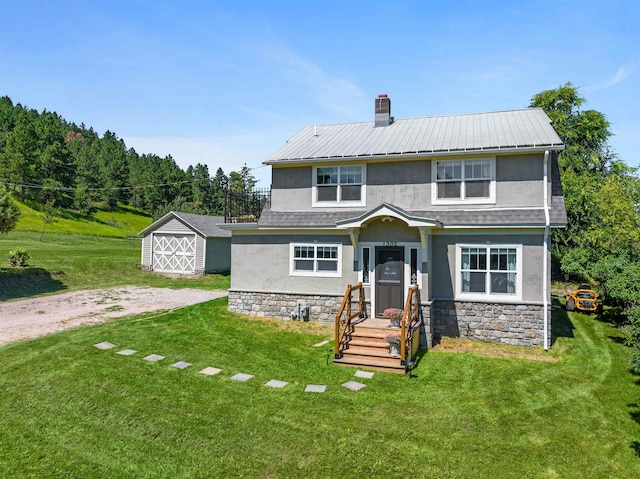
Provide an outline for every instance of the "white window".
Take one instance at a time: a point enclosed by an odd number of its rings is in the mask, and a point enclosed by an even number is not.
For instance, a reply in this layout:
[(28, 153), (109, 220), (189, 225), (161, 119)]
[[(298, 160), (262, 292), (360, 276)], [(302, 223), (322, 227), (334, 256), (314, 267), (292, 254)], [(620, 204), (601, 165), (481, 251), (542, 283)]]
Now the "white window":
[(433, 186), (433, 204), (454, 204), (463, 201), (467, 203), (489, 203), (495, 201), (495, 158), (489, 159), (432, 161), (433, 169), (432, 174), (435, 179)]
[(457, 245), (457, 295), (458, 299), (471, 298), (484, 298), (500, 296), (504, 298), (516, 300), (521, 299), (522, 267), (522, 255), (520, 246), (491, 246)]
[(371, 252), (371, 247), (363, 247), (361, 251), (362, 262), (361, 271), (361, 280), (363, 284), (370, 284)]
[(313, 189), (313, 206), (341, 206), (364, 205), (364, 165), (354, 165), (352, 166), (323, 166), (314, 168)]
[(333, 244), (290, 244), (291, 267), (290, 274), (296, 276), (332, 276), (337, 277), (341, 276), (341, 245)]

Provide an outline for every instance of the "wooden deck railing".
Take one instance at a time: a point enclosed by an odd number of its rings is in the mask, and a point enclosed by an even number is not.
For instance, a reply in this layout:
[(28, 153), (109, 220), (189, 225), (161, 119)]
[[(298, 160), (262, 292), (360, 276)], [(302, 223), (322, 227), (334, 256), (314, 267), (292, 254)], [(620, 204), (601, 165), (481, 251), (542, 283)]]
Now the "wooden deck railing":
[(409, 288), (404, 310), (402, 315), (401, 324), (401, 335), (400, 356), (404, 365), (408, 364), (414, 356), (419, 346), (420, 310), (420, 297), (418, 285), (417, 284)]
[[(362, 282), (355, 285), (348, 285), (347, 289), (340, 307), (336, 315), (335, 330), (335, 358), (338, 359), (342, 357), (342, 351), (346, 346), (346, 341), (347, 333), (352, 331), (352, 319), (360, 317), (364, 317), (364, 296)], [(356, 290), (358, 293), (358, 298), (357, 302), (358, 306), (357, 311), (352, 312), (353, 294)]]

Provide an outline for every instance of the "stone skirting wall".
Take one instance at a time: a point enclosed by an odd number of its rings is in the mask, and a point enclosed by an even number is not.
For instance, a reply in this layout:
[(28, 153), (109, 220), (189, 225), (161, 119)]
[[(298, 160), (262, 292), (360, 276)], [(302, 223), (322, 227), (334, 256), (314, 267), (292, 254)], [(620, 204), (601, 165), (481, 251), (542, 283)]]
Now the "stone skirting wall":
[(433, 337), (436, 341), (442, 337), (459, 337), (524, 346), (544, 346), (544, 313), (542, 305), (529, 305), (444, 301), (435, 301), (432, 307)]
[(333, 325), (335, 321), (335, 316), (341, 304), (343, 296), (317, 295), (307, 295), (280, 293), (249, 292), (229, 291), (228, 304), (229, 311), (260, 317), (270, 317), (284, 319), (292, 319), (291, 312), (298, 312), (298, 306), (308, 306), (309, 316), (306, 320)]
[[(526, 305), (437, 300), (422, 303), (421, 348), (429, 348), (442, 337), (458, 337), (523, 346), (544, 346), (543, 306), (530, 304)], [(228, 304), (229, 311), (253, 316), (292, 319), (291, 313), (299, 311), (299, 306), (309, 308), (309, 319), (297, 318), (330, 325), (334, 324), (336, 314), (342, 301), (342, 296), (229, 291)], [(370, 309), (368, 303), (364, 309)]]

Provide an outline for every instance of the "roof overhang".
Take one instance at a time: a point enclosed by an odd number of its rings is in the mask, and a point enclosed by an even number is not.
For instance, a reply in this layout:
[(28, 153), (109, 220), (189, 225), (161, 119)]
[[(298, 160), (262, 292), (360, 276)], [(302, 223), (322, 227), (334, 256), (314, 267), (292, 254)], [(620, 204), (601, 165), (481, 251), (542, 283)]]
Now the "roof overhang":
[(546, 151), (561, 151), (565, 148), (564, 144), (552, 144), (550, 145), (528, 145), (501, 147), (494, 147), (467, 149), (436, 150), (424, 151), (391, 152), (378, 154), (352, 155), (317, 157), (293, 158), (285, 158), (263, 161), (263, 164), (274, 166), (293, 164), (300, 164), (322, 162), (364, 161), (413, 159), (429, 157), (436, 157), (460, 155), (471, 155), (517, 153), (521, 154), (526, 153), (538, 153)]
[(217, 225), (220, 229), (228, 231), (249, 230), (254, 230), (258, 229), (258, 225), (257, 221), (252, 223), (222, 223)]
[(170, 218), (173, 217), (175, 218), (203, 237), (207, 238), (209, 236), (202, 232), (195, 227), (183, 218), (176, 212), (170, 211), (162, 217), (155, 221), (150, 225), (138, 233), (138, 235), (143, 235), (155, 229), (159, 225), (165, 222)]
[(435, 227), (440, 228), (443, 226), (441, 222), (435, 219), (419, 217), (411, 215), (401, 209), (387, 203), (383, 203), (375, 208), (357, 217), (336, 222), (336, 226), (340, 228), (358, 228), (363, 227), (366, 223), (379, 218), (383, 221), (392, 221), (396, 219), (403, 221), (410, 227)]

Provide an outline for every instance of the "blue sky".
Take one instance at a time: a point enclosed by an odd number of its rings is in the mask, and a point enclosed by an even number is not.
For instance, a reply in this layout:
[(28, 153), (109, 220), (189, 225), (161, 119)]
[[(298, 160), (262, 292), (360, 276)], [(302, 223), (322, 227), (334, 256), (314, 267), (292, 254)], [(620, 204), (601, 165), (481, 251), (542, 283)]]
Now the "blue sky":
[(100, 134), (109, 129), (140, 153), (171, 154), (181, 167), (206, 163), (212, 175), (219, 166), (227, 173), (248, 165), (264, 187), (269, 185), (270, 171), (261, 162), (305, 125), (371, 120), (376, 95), (387, 92), (392, 101), (392, 115), (400, 118), (525, 108), (534, 94), (570, 82), (581, 87), (589, 108), (603, 112), (612, 124), (612, 148), (628, 165), (640, 166), (640, 80), (640, 2), (608, 0), (554, 1), (422, 1), (416, 0), (286, 1), (282, 0), (68, 1), (3, 0), (0, 5), (3, 26), (0, 32), (0, 94), (31, 108), (53, 110), (69, 121), (93, 127)]

